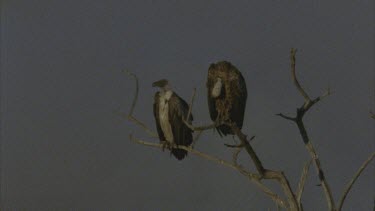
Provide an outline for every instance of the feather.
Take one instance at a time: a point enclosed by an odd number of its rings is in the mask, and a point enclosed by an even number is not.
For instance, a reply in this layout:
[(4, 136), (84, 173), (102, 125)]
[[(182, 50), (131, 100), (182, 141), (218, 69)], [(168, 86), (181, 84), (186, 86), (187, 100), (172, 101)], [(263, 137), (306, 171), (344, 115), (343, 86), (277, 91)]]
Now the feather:
[[(193, 131), (182, 121), (183, 118), (186, 119), (188, 114), (189, 107), (187, 103), (180, 97), (176, 94), (174, 92), (169, 100), (169, 121), (172, 126), (172, 130), (174, 139), (174, 143), (178, 146), (178, 145), (189, 146), (191, 145), (193, 139), (192, 135)], [(182, 149), (172, 149), (171, 153), (179, 160), (183, 159), (187, 155), (187, 151)], [(187, 122), (192, 123), (193, 117), (191, 114)]]
[[(168, 123), (171, 128), (173, 136), (172, 140), (175, 145), (190, 146), (193, 139), (192, 135), (193, 131), (188, 127), (185, 124), (182, 120), (182, 118), (186, 119), (188, 114), (189, 107), (187, 103), (175, 93), (172, 94), (166, 103), (168, 103), (168, 118), (169, 122)], [(157, 92), (154, 97), (154, 101), (153, 108), (157, 131), (159, 136), (159, 141), (163, 142), (167, 141), (161, 125), (160, 118), (160, 102), (161, 98), (160, 96), (160, 92)], [(182, 160), (187, 154), (187, 150), (172, 148), (171, 152), (178, 160)], [(187, 122), (191, 123), (193, 119), (192, 113)]]
[[(206, 84), (208, 92), (208, 101), (210, 116), (213, 121), (216, 121), (218, 117), (220, 121), (235, 122), (237, 126), (241, 129), (243, 124), (245, 110), (246, 106), (247, 94), (247, 90), (245, 81), (240, 71), (234, 66), (229, 62), (223, 61), (215, 64), (211, 64), (208, 70), (208, 75)], [(219, 125), (216, 129), (220, 135), (234, 134), (234, 133), (229, 126), (222, 124), (224, 125)], [(211, 95), (217, 80), (221, 78), (222, 88), (219, 96)]]

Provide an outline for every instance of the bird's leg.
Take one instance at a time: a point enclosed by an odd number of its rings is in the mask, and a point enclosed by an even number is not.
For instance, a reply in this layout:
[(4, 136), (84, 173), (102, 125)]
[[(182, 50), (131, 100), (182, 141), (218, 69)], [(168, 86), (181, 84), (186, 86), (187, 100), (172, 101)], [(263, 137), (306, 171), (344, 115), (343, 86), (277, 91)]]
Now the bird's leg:
[(162, 147), (162, 151), (164, 151), (166, 147), (169, 149), (169, 141), (168, 143), (165, 139), (164, 141), (161, 141)]
[(166, 141), (163, 141), (161, 142), (162, 146), (162, 151), (166, 150), (164, 149), (166, 148), (170, 150), (174, 149), (172, 148), (176, 148), (178, 147), (175, 143), (171, 143), (165, 140)]

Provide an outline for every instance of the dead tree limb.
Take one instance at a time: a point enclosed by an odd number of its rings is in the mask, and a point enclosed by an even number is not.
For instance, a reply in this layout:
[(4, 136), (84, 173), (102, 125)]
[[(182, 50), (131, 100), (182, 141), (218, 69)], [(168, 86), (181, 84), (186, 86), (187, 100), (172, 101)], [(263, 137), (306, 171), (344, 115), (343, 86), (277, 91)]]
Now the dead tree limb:
[[(245, 176), (251, 181), (257, 185), (261, 190), (280, 206), (284, 208), (288, 208), (288, 204), (281, 198), (262, 183), (261, 182), (261, 175), (247, 171), (241, 166), (233, 162), (231, 162), (221, 159), (215, 157), (199, 151), (194, 149), (190, 147), (182, 146), (173, 146), (173, 148), (176, 148), (183, 149), (195, 155), (210, 161), (212, 161), (221, 165), (228, 167), (237, 171)], [(134, 135), (129, 135), (129, 139), (134, 142), (143, 145), (162, 149), (163, 145), (161, 144), (143, 141), (132, 136)]]
[(320, 161), (313, 145), (309, 137), (303, 122), (303, 118), (305, 114), (311, 107), (330, 94), (329, 88), (323, 95), (316, 98), (312, 100), (311, 99), (306, 92), (302, 87), (299, 82), (296, 75), (296, 70), (295, 66), (296, 64), (295, 59), (296, 49), (292, 48), (290, 53), (291, 67), (291, 73), (293, 82), (297, 89), (304, 98), (304, 102), (301, 107), (297, 108), (297, 112), (296, 117), (290, 117), (285, 115), (281, 113), (277, 114), (285, 119), (290, 120), (296, 123), (306, 148), (312, 158), (316, 171), (318, 175), (324, 191), (328, 206), (328, 209), (332, 211), (336, 210), (334, 201), (331, 190), (327, 181), (324, 174)]
[(196, 93), (196, 87), (195, 89), (194, 87), (193, 92), (189, 106), (188, 114), (185, 120), (187, 122), (189, 122), (190, 116), (192, 112), (192, 109)]
[(124, 72), (125, 72), (135, 80), (135, 86), (136, 88), (134, 96), (131, 107), (128, 114), (126, 114), (120, 113), (120, 115), (124, 117), (126, 119), (134, 123), (144, 129), (146, 133), (147, 133), (152, 137), (157, 138), (158, 136), (155, 132), (150, 129), (142, 122), (136, 118), (133, 115), (135, 107), (137, 102), (139, 91), (139, 86), (138, 77), (134, 74), (129, 71), (125, 70)]
[(306, 162), (302, 171), (302, 172), (298, 186), (297, 190), (296, 191), (296, 196), (297, 202), (299, 206), (299, 209), (302, 210), (302, 195), (304, 190), (305, 184), (308, 174), (309, 168), (311, 165), (312, 160), (310, 160)]
[(338, 207), (338, 211), (342, 210), (343, 205), (346, 198), (346, 197), (354, 184), (358, 178), (368, 165), (374, 158), (375, 156), (375, 152), (373, 152), (370, 156), (361, 166), (353, 177), (347, 185), (339, 201)]

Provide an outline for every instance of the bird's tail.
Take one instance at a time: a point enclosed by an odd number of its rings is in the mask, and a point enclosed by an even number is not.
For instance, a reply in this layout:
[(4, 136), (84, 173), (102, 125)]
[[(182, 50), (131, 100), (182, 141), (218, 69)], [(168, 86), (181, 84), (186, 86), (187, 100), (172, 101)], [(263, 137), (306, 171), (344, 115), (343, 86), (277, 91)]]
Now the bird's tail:
[(172, 154), (179, 160), (181, 160), (186, 157), (188, 152), (186, 150), (182, 149), (177, 149), (175, 148), (171, 150), (171, 154)]

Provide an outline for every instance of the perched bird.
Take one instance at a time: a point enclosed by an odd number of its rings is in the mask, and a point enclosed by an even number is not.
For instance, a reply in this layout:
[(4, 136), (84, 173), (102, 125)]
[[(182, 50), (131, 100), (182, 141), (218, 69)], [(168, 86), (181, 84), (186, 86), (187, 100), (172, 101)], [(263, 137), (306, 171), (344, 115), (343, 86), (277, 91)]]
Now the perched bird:
[[(235, 123), (238, 128), (241, 129), (243, 124), (245, 110), (247, 97), (247, 90), (245, 81), (240, 71), (233, 65), (229, 62), (225, 61), (221, 61), (216, 63), (211, 64), (208, 70), (208, 75), (206, 84), (208, 93), (207, 92), (209, 110), (211, 119), (214, 121), (229, 123)], [(228, 125), (222, 124), (216, 127), (216, 128), (220, 136), (230, 134), (234, 134), (234, 132)]]
[[(167, 79), (163, 79), (158, 81), (157, 81), (152, 84), (153, 87), (159, 87), (161, 90), (155, 93), (153, 108), (156, 125), (158, 134), (160, 140), (163, 145), (163, 150), (166, 145), (170, 149), (172, 154), (179, 160), (181, 160), (187, 155), (187, 151), (183, 149), (173, 148), (175, 146), (187, 146), (191, 145), (193, 139), (192, 135), (193, 131), (183, 122), (182, 118), (187, 119), (189, 108), (188, 104), (172, 90)], [(187, 122), (191, 124), (193, 118), (191, 114)]]

